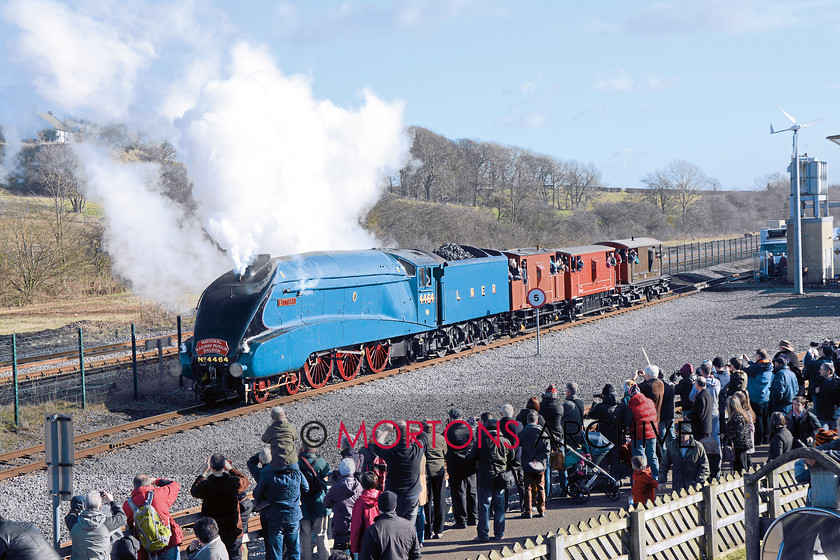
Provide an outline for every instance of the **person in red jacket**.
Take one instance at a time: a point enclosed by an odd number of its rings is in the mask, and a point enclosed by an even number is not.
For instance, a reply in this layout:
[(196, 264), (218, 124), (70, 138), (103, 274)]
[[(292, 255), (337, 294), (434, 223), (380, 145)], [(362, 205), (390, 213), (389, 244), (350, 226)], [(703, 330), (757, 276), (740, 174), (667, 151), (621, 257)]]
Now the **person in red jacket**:
[(363, 490), (354, 503), (351, 518), (350, 550), (354, 554), (358, 554), (361, 552), (362, 538), (366, 529), (374, 523), (375, 519), (380, 513), (378, 505), (378, 499), (381, 492), (376, 487), (378, 482), (376, 473), (369, 471), (362, 476), (361, 482)]
[(644, 456), (634, 456), (631, 461), (633, 469), (632, 482), (632, 497), (635, 505), (640, 505), (645, 504), (648, 500), (653, 501), (655, 498), (655, 491), (658, 487), (659, 483), (651, 474), (651, 470), (648, 466)]
[(656, 451), (656, 432), (658, 428), (656, 408), (653, 401), (642, 394), (637, 384), (629, 379), (625, 384), (629, 398), (628, 405), (633, 415), (633, 426), (631, 433), (633, 452), (633, 456), (645, 455), (653, 477), (658, 479), (658, 459)]
[[(183, 540), (181, 529), (171, 516), (169, 509), (177, 499), (180, 489), (178, 482), (170, 479), (158, 478), (152, 479), (145, 474), (135, 476), (133, 483), (134, 489), (129, 499), (138, 507), (144, 506), (149, 492), (154, 492), (151, 504), (156, 511), (161, 521), (169, 526), (171, 530), (169, 545), (157, 553), (156, 560), (177, 560), (180, 556), (179, 546)], [(123, 505), (123, 510), (127, 517), (127, 526), (134, 530), (134, 513), (127, 500)], [(141, 546), (138, 555), (138, 560), (149, 560), (149, 553)]]

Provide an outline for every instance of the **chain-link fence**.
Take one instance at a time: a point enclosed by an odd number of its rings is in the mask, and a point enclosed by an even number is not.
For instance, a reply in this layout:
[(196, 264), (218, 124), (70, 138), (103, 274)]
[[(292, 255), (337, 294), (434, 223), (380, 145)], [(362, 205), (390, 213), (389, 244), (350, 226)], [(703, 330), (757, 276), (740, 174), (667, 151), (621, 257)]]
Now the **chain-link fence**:
[(759, 236), (745, 236), (739, 238), (723, 239), (672, 246), (663, 247), (662, 251), (663, 265), (663, 272), (670, 275), (742, 260), (751, 259), (759, 247), (760, 241)]

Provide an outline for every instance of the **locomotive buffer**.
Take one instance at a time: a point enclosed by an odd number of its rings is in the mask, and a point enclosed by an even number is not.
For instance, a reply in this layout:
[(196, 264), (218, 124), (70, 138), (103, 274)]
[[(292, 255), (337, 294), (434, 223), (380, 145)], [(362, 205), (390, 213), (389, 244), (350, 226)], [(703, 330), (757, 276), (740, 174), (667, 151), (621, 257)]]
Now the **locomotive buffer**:
[(536, 331), (537, 353), (538, 357), (540, 354), (540, 346), (539, 327), (540, 323), (539, 310), (546, 302), (546, 294), (542, 289), (534, 288), (529, 291), (527, 295), (527, 300), (530, 305), (536, 309), (536, 325), (537, 323)]

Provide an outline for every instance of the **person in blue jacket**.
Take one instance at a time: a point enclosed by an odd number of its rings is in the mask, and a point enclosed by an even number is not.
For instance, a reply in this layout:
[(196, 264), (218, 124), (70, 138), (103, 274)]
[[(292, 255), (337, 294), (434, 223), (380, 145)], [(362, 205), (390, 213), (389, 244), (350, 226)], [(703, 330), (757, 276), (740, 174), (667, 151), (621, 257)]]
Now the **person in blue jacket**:
[(797, 395), (799, 391), (799, 385), (796, 375), (788, 366), (788, 359), (783, 353), (775, 357), (773, 361), (773, 375), (770, 390), (770, 400), (771, 412), (780, 412), (785, 415), (791, 411), (793, 400)]
[(754, 360), (748, 362), (748, 356), (741, 355), (748, 365), (745, 371), (747, 375), (747, 389), (751, 407), (756, 415), (755, 426), (755, 444), (767, 444), (770, 433), (769, 427), (770, 405), (770, 387), (772, 380), (772, 365), (767, 350), (760, 348), (755, 352)]

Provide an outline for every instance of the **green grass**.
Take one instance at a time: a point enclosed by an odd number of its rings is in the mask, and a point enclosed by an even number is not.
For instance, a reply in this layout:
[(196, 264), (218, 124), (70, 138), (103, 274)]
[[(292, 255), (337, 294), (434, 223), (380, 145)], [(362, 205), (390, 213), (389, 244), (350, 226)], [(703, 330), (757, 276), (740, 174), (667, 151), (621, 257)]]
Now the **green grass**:
[(726, 560), (746, 560), (746, 550), (744, 546), (727, 555), (723, 557)]

